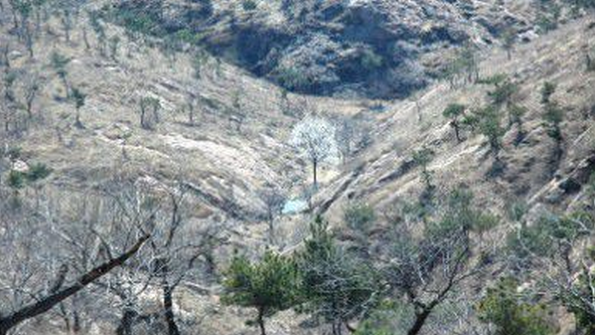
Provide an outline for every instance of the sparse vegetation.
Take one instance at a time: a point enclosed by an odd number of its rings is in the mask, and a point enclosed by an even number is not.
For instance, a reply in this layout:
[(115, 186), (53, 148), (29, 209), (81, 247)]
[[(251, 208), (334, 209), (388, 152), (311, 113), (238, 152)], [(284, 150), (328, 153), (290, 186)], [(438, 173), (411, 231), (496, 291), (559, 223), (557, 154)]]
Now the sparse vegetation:
[(556, 327), (554, 326), (545, 304), (532, 301), (522, 293), (517, 292), (519, 284), (517, 281), (511, 278), (503, 278), (495, 287), (488, 289), (487, 295), (480, 302), (477, 308), (479, 313), (480, 320), (495, 325), (495, 335), (521, 334), (534, 335), (551, 335), (556, 334)]
[(553, 335), (562, 332), (595, 335), (595, 274), (595, 173), (592, 76), (595, 21), (588, 19), (595, 7), (591, 0), (547, 0), (518, 4), (513, 1), (420, 1), (414, 6), (401, 1), (356, 1), (349, 4), (319, 1), (210, 1), (125, 0), (103, 4), (68, 0), (0, 0), (0, 256), (0, 334), (163, 334), (174, 335), (215, 334), (450, 335), (454, 334)]
[(144, 97), (140, 99), (139, 108), (140, 106), (140, 124), (143, 129), (153, 129), (155, 125), (160, 122), (160, 111), (162, 107), (159, 99), (152, 97)]
[(550, 82), (545, 82), (542, 87), (540, 93), (541, 91), (541, 102), (542, 104), (546, 104), (550, 103), (551, 97), (555, 92), (557, 88), (557, 84)]
[(63, 84), (65, 89), (66, 95), (68, 98), (70, 95), (70, 87), (67, 78), (68, 73), (67, 69), (67, 65), (69, 64), (71, 60), (65, 56), (57, 52), (53, 52), (51, 56), (51, 65), (54, 70), (56, 74), (61, 80)]

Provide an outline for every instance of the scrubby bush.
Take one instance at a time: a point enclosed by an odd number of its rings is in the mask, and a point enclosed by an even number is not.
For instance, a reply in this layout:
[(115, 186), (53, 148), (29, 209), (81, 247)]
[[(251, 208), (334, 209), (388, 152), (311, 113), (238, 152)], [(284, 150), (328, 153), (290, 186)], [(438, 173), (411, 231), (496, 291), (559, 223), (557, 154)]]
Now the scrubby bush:
[(301, 71), (295, 68), (291, 67), (280, 67), (277, 72), (276, 77), (281, 86), (289, 90), (294, 90), (298, 91), (303, 90), (308, 88), (310, 84), (310, 81), (306, 75)]
[(348, 227), (354, 230), (358, 231), (367, 232), (371, 227), (376, 219), (376, 215), (374, 209), (369, 205), (361, 203), (357, 203), (351, 205), (345, 210), (343, 218)]
[(540, 91), (541, 95), (541, 102), (542, 104), (546, 104), (550, 103), (551, 97), (555, 92), (557, 88), (557, 84), (551, 82), (545, 81)]
[(12, 170), (9, 173), (7, 181), (7, 185), (11, 188), (15, 190), (19, 190), (25, 187), (26, 179), (26, 174), (20, 171)]
[(553, 335), (557, 333), (557, 329), (552, 323), (547, 305), (529, 300), (529, 298), (518, 292), (519, 283), (515, 280), (511, 278), (505, 278), (500, 281), (496, 287), (488, 289), (487, 294), (480, 302), (477, 307), (478, 315), (481, 321), (494, 325), (495, 327), (494, 335)]
[(7, 185), (14, 190), (17, 191), (24, 188), (29, 184), (35, 183), (46, 178), (51, 174), (52, 170), (44, 164), (41, 163), (37, 163), (30, 166), (30, 168), (26, 171), (11, 170), (6, 181)]
[(26, 177), (27, 181), (33, 183), (37, 181), (42, 180), (46, 178), (51, 174), (52, 170), (46, 165), (42, 163), (36, 163), (32, 165), (31, 165), (27, 173), (26, 172)]
[(544, 121), (547, 128), (547, 132), (549, 136), (558, 142), (562, 141), (562, 137), (561, 124), (564, 119), (564, 114), (562, 109), (556, 102), (551, 102), (545, 105), (545, 112), (543, 116)]

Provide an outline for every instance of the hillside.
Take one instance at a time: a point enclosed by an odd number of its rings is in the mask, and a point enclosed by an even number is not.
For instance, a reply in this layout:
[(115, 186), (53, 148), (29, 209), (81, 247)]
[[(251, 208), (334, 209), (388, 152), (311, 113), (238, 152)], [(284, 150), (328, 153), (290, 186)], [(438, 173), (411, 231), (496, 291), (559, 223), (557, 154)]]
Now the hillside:
[(155, 0), (146, 2), (124, 1), (119, 3), (117, 9), (104, 10), (109, 17), (133, 30), (147, 31), (157, 36), (193, 36), (211, 52), (246, 69), (256, 75), (270, 79), (287, 89), (308, 94), (384, 98), (404, 97), (411, 92), (425, 86), (431, 79), (441, 75), (445, 62), (444, 52), (451, 50), (453, 46), (473, 45), (482, 49), (492, 45), (501, 45), (507, 33), (514, 31), (520, 41), (529, 41), (543, 32), (543, 22), (549, 22), (549, 4), (542, 9), (532, 5), (531, 1), (503, 1), (495, 3), (480, 1), (348, 1), (342, 0), (324, 1), (225, 1), (213, 3), (208, 1), (188, 2)]
[[(502, 222), (483, 236), (472, 232), (473, 252), (486, 246), (503, 247), (509, 234), (522, 225), (509, 217), (511, 205), (523, 204), (529, 226), (544, 213), (569, 213), (593, 202), (588, 180), (595, 169), (595, 73), (587, 60), (595, 58), (595, 25), (592, 15), (569, 20), (550, 32), (536, 31), (537, 10), (527, 1), (503, 1), (494, 6), (483, 1), (260, 1), (250, 11), (235, 1), (215, 1), (212, 10), (204, 10), (205, 2), (133, 1), (63, 4), (19, 21), (10, 4), (0, 0), (0, 59), (3, 69), (0, 142), (0, 255), (0, 321), (12, 311), (77, 281), (78, 275), (124, 251), (148, 231), (152, 236), (133, 261), (45, 314), (19, 325), (12, 334), (120, 334), (127, 312), (134, 311), (133, 334), (166, 334), (167, 315), (161, 314), (161, 293), (173, 287), (173, 311), (184, 334), (258, 334), (257, 328), (244, 324), (253, 311), (221, 303), (228, 267), (237, 251), (254, 260), (270, 249), (286, 256), (303, 249), (313, 217), (320, 214), (330, 222), (330, 229), (347, 248), (357, 248), (358, 232), (345, 223), (345, 212), (355, 204), (367, 204), (377, 215), (372, 231), (364, 237), (370, 253), (382, 254), (401, 203), (423, 201), (426, 180), (415, 154), (428, 149), (432, 157), (426, 164), (438, 204), (457, 186), (474, 193), (473, 205)], [(312, 188), (312, 166), (291, 144), (293, 127), (312, 113), (329, 121), (337, 131), (340, 158), (332, 164), (319, 164), (317, 188)], [(465, 105), (467, 115), (478, 115), (492, 103), (494, 91), (510, 83), (514, 89), (501, 109), (501, 147), (496, 155), (488, 138), (478, 132), (482, 125), (462, 129), (462, 140), (457, 142), (451, 121), (442, 114), (453, 103)], [(321, 334), (332, 331), (329, 324), (314, 322), (309, 314), (284, 311), (266, 320), (268, 334)], [(472, 311), (487, 282), (495, 282), (505, 262), (496, 256), (480, 277), (464, 278), (458, 294), (468, 300), (469, 325), (481, 327)], [(462, 72), (441, 80), (441, 71), (471, 41), (476, 73)], [(150, 36), (125, 28), (125, 11), (150, 16), (153, 10), (162, 13)], [(431, 318), (421, 334), (443, 334), (465, 323), (451, 316)], [(167, 38), (187, 28), (201, 35), (200, 41), (167, 48)], [(283, 66), (309, 77), (305, 86), (290, 86), (279, 77)], [(561, 110), (560, 137), (553, 137), (545, 108), (556, 105)], [(570, 334), (574, 326), (569, 313), (558, 306), (559, 334)], [(502, 47), (502, 35), (508, 26), (515, 26), (516, 38), (510, 57)], [(361, 57), (372, 52), (384, 59), (376, 69), (364, 68)], [(523, 107), (522, 122), (508, 120), (511, 105)], [(362, 312), (338, 328), (364, 324), (368, 315)], [(547, 103), (543, 101), (544, 83), (557, 84)], [(166, 258), (172, 273), (154, 271)], [(369, 266), (379, 261), (368, 255)], [(400, 46), (385, 45), (397, 39)]]

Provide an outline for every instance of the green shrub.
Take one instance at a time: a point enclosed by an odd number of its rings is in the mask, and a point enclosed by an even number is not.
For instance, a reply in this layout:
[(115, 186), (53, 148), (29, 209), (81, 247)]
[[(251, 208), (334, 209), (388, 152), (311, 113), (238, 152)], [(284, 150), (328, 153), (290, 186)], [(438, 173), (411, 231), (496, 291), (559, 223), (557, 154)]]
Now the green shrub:
[(11, 170), (8, 176), (7, 183), (7, 185), (11, 188), (15, 190), (18, 190), (24, 188), (26, 184), (26, 174), (22, 172), (14, 170)]
[(498, 106), (505, 104), (510, 105), (512, 101), (514, 95), (518, 90), (518, 85), (514, 83), (508, 79), (507, 79), (495, 85), (495, 90), (488, 92), (488, 96), (490, 99), (492, 104)]
[(488, 212), (476, 209), (473, 205), (473, 200), (474, 196), (472, 192), (463, 187), (459, 187), (451, 192), (448, 196), (446, 204), (441, 219), (427, 226), (427, 233), (431, 236), (446, 236), (458, 229), (462, 229), (465, 231), (472, 231), (481, 235), (495, 227), (500, 223), (500, 219)]
[(557, 103), (553, 102), (549, 102), (545, 107), (545, 113), (543, 116), (544, 121), (547, 128), (547, 132), (549, 136), (558, 142), (562, 140), (562, 131), (560, 126), (562, 122), (564, 117), (564, 113), (561, 107)]
[(531, 301), (525, 296), (517, 291), (519, 284), (515, 279), (510, 278), (506, 278), (501, 280), (496, 287), (488, 289), (487, 294), (477, 305), (478, 318), (483, 322), (491, 324), (495, 326), (494, 335), (552, 335), (557, 333), (557, 329), (552, 323), (550, 316), (550, 312), (545, 304)]
[(367, 233), (372, 227), (376, 219), (376, 215), (374, 209), (370, 206), (366, 204), (357, 203), (350, 206), (345, 210), (344, 215), (344, 220), (348, 227), (356, 231)]
[(310, 84), (308, 77), (304, 73), (297, 69), (289, 67), (282, 67), (278, 69), (276, 77), (280, 84), (282, 86), (290, 90), (302, 90), (307, 89)]
[(47, 178), (51, 174), (52, 170), (45, 165), (46, 164), (38, 163), (30, 166), (29, 170), (25, 172), (14, 170), (10, 171), (6, 182), (8, 186), (16, 190), (22, 189), (27, 186), (27, 183), (34, 183), (40, 180)]
[(506, 80), (507, 80), (508, 76), (505, 74), (498, 74), (485, 78), (480, 78), (477, 82), (478, 84), (489, 85), (495, 85), (495, 86), (499, 85)]
[[(592, 289), (595, 285), (595, 281), (593, 278), (593, 273), (587, 269), (583, 269), (573, 283), (570, 290), (563, 293), (561, 297), (563, 303), (569, 312), (574, 314), (577, 328), (585, 332), (580, 334), (595, 334), (595, 308), (591, 302), (595, 299), (595, 295)], [(593, 260), (593, 249), (590, 256)]]
[(521, 221), (528, 211), (528, 207), (526, 203), (521, 201), (512, 201), (507, 204), (506, 208), (506, 212), (509, 220), (513, 221), (514, 222), (521, 222)]
[(509, 121), (510, 124), (516, 124), (520, 126), (518, 127), (522, 127), (523, 122), (523, 118), (527, 112), (527, 108), (516, 104), (512, 104), (508, 109)]
[(412, 158), (416, 165), (421, 167), (421, 178), (423, 182), (425, 187), (422, 193), (420, 198), (424, 206), (428, 206), (432, 204), (433, 199), (434, 195), (435, 186), (433, 183), (433, 172), (429, 170), (429, 163), (433, 160), (434, 156), (434, 152), (430, 149), (424, 146), (423, 148), (414, 152)]
[(299, 311), (310, 313), (311, 314), (333, 324), (334, 327), (342, 327), (344, 323), (361, 316), (377, 304), (378, 294), (381, 290), (379, 276), (374, 268), (352, 254), (348, 253), (335, 243), (333, 236), (328, 231), (328, 223), (319, 217), (310, 225), (311, 237), (304, 242), (304, 250), (297, 255), (298, 264), (303, 277), (301, 301), (304, 302)]
[(544, 83), (540, 91), (541, 95), (541, 102), (542, 104), (546, 104), (550, 102), (551, 97), (555, 92), (557, 88), (557, 84), (550, 82), (544, 82)]
[(480, 133), (487, 137), (492, 152), (498, 161), (499, 158), (499, 153), (502, 148), (501, 140), (506, 131), (501, 124), (501, 116), (498, 110), (492, 106), (488, 106), (484, 108), (476, 111), (477, 121), (477, 128)]
[(26, 177), (27, 181), (32, 182), (32, 183), (46, 178), (51, 174), (52, 170), (44, 164), (40, 163), (37, 163), (30, 166), (29, 170), (26, 174)]
[(413, 306), (396, 301), (390, 300), (386, 300), (379, 304), (379, 306), (373, 311), (369, 317), (362, 321), (354, 335), (385, 335), (406, 334), (408, 330), (412, 327), (413, 321), (415, 316)]
[(511, 232), (508, 238), (508, 248), (521, 258), (525, 258), (534, 255), (545, 257), (557, 257), (561, 246), (567, 246), (586, 234), (589, 230), (593, 229), (594, 222), (592, 217), (584, 213), (577, 212), (562, 217), (552, 214), (543, 216), (531, 226), (523, 226), (517, 231)]

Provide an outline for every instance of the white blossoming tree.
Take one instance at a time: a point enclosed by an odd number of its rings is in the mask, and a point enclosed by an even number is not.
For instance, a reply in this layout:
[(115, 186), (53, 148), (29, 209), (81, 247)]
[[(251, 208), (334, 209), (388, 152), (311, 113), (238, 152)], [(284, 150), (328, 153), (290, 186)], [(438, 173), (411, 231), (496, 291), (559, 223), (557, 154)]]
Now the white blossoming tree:
[(313, 181), (314, 188), (317, 186), (317, 172), (319, 165), (324, 163), (335, 164), (339, 161), (340, 155), (336, 139), (336, 129), (330, 122), (323, 118), (316, 116), (306, 116), (293, 128), (290, 144), (306, 159), (312, 163)]

